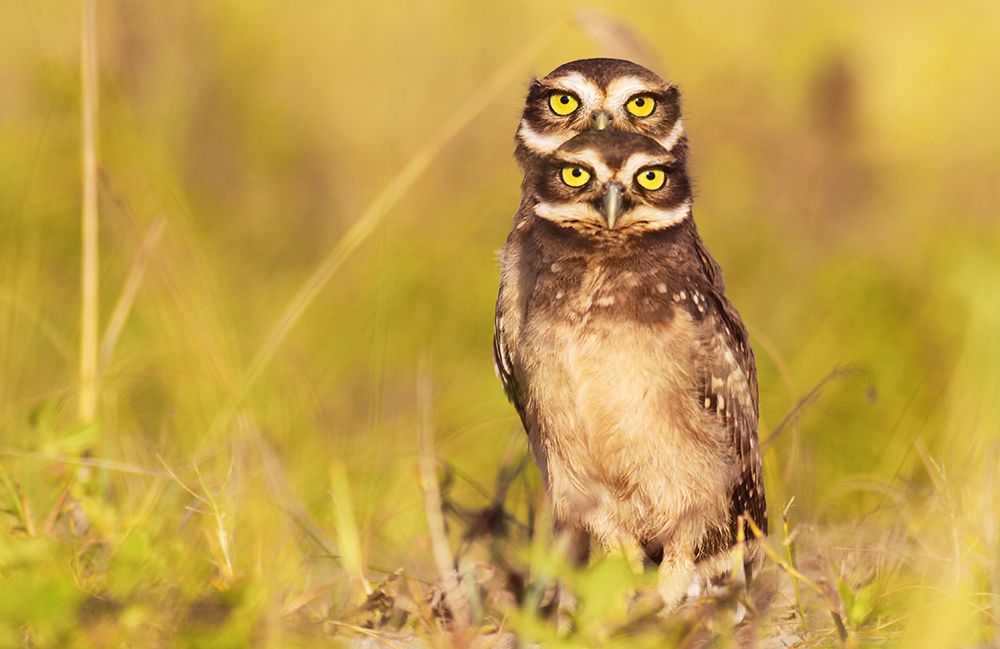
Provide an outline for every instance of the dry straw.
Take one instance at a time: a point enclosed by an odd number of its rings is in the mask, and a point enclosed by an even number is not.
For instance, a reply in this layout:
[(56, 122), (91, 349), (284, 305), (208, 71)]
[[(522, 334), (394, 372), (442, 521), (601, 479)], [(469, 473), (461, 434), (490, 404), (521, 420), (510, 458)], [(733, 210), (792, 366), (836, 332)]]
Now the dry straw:
[(446, 145), (515, 80), (553, 37), (560, 25), (546, 31), (530, 42), (516, 55), (512, 57), (476, 92), (471, 95), (442, 125), (425, 145), (414, 154), (324, 257), (289, 302), (260, 347), (238, 385), (236, 392), (216, 418), (211, 433), (216, 432), (228, 424), (248, 392), (272, 359), (286, 337), (343, 263), (368, 239), (382, 219), (403, 197), (422, 175), (427, 171)]
[(78, 412), (80, 419), (86, 422), (92, 421), (97, 415), (98, 319), (99, 294), (98, 277), (98, 137), (97, 129), (98, 99), (97, 37), (96, 32), (96, 0), (84, 0), (81, 27), (82, 156), (82, 233), (81, 288), (80, 389)]

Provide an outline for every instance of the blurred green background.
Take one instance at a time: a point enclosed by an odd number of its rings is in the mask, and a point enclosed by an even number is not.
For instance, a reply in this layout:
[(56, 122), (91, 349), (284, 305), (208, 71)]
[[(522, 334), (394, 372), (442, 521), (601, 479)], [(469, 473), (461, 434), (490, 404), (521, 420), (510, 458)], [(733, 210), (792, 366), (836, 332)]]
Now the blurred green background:
[[(172, 630), (154, 601), (190, 602), (209, 582), (239, 584), (255, 594), (240, 600), (260, 621), (291, 593), (336, 580), (342, 564), (319, 558), (321, 547), (354, 546), (367, 564), (434, 578), (416, 468), (418, 359), (428, 358), (437, 456), (490, 489), (499, 464), (525, 451), (519, 423), (494, 376), (490, 354), (499, 249), (520, 196), (512, 139), (527, 83), (567, 60), (604, 55), (635, 57), (681, 87), (692, 148), (696, 221), (751, 332), (760, 372), (762, 438), (793, 414), (764, 459), (772, 519), (794, 495), (794, 516), (811, 530), (841, 529), (916, 553), (892, 565), (916, 584), (935, 579), (942, 566), (912, 558), (942, 552), (973, 572), (968, 592), (996, 589), (1000, 580), (997, 461), (1000, 430), (1000, 4), (987, 2), (650, 2), (534, 3), (262, 1), (168, 2), (97, 0), (100, 89), (100, 306), (102, 335), (120, 302), (126, 316), (113, 348), (103, 350), (98, 421), (77, 422), (80, 291), (80, 6), (73, 2), (0, 0), (0, 442), (8, 511), (0, 569), (19, 597), (0, 595), (3, 641), (30, 627), (40, 645), (73, 637), (73, 615), (97, 593), (119, 593), (106, 639), (153, 621)], [(330, 271), (282, 339), (273, 334), (297, 292), (324, 263)], [(70, 461), (86, 449), (96, 461), (122, 462), (79, 480)], [(847, 365), (857, 370), (827, 382), (806, 407), (794, 409), (831, 371)], [(459, 479), (453, 497), (471, 506), (485, 503), (473, 487)], [(321, 595), (336, 610), (339, 590)], [(343, 466), (351, 494), (336, 480)]]

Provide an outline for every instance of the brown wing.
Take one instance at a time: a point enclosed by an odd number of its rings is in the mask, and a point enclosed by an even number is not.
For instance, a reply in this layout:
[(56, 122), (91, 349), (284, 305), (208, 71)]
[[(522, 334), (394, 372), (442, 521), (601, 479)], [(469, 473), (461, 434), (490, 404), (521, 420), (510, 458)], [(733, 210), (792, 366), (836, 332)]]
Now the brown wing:
[[(737, 462), (730, 503), (731, 527), (728, 538), (705, 539), (698, 553), (707, 557), (729, 548), (736, 542), (738, 531), (738, 516), (747, 515), (767, 534), (767, 512), (757, 432), (758, 416), (758, 393), (755, 360), (748, 341), (748, 333), (737, 312), (723, 295), (706, 287), (695, 304), (704, 314), (706, 356), (708, 360), (700, 391), (703, 407), (715, 413), (730, 432)], [(747, 526), (744, 530), (745, 538), (753, 538), (752, 532)]]
[(525, 408), (524, 395), (519, 384), (516, 367), (514, 363), (509, 345), (511, 338), (507, 335), (503, 310), (504, 283), (502, 280), (497, 302), (493, 343), (493, 353), (495, 373), (501, 382), (507, 398), (514, 406), (518, 414), (525, 432), (530, 434), (534, 427), (534, 421)]
[(523, 409), (517, 398), (517, 391), (513, 363), (505, 338), (504, 323), (502, 310), (503, 306), (503, 283), (501, 283), (500, 291), (498, 296), (495, 314), (493, 345), (493, 356), (495, 373), (501, 382), (508, 398), (512, 403), (520, 414)]
[(526, 415), (523, 390), (520, 384), (512, 347), (516, 346), (517, 335), (524, 320), (528, 296), (532, 293), (537, 274), (536, 251), (534, 246), (525, 236), (527, 229), (523, 225), (529, 205), (525, 200), (514, 219), (516, 225), (500, 253), (501, 277), (495, 312), (493, 347), (494, 368), (508, 398), (514, 405), (527, 431), (531, 430)]
[(691, 225), (691, 229), (693, 236), (694, 251), (700, 264), (701, 269), (716, 291), (724, 295), (725, 291), (725, 286), (721, 269), (718, 264), (710, 254), (704, 244), (697, 232), (696, 227), (692, 220)]

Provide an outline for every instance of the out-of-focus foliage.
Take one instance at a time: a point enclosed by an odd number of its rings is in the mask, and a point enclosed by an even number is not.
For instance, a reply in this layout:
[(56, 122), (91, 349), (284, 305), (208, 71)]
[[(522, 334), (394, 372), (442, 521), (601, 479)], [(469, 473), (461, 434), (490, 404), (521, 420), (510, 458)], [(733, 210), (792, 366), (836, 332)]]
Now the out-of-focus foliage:
[[(585, 12), (566, 2), (170, 2), (99, 0), (101, 323), (106, 327), (137, 268), (144, 269), (117, 343), (103, 354), (99, 421), (89, 426), (76, 421), (80, 245), (80, 17), (77, 2), (0, 2), (0, 453), (0, 645), (307, 646), (357, 631), (358, 605), (392, 570), (405, 569), (393, 585), (409, 600), (407, 628), (426, 635), (434, 615), (418, 594), (437, 579), (417, 475), (417, 358), (430, 358), (434, 430), (449, 503), (471, 510), (485, 507), (500, 466), (516, 464), (527, 444), (494, 376), (489, 352), (499, 249), (520, 195), (511, 142), (527, 81), (569, 59), (611, 54), (636, 56), (681, 87), (698, 191), (694, 214), (752, 334), (760, 371), (762, 439), (779, 430), (764, 459), (776, 552), (785, 557), (779, 511), (794, 496), (789, 525), (802, 573), (828, 591), (854, 639), (928, 649), (996, 642), (1000, 600), (1000, 218), (1000, 4), (973, 1), (868, 3), (593, 2)], [(280, 341), (274, 335), (294, 295), (373, 205), (389, 199), (400, 170), (430, 154), (430, 165), (341, 263)], [(553, 572), (580, 586), (582, 611), (597, 611), (581, 642), (599, 642), (617, 624), (626, 569), (610, 557), (583, 576)], [(789, 578), (769, 568), (795, 634), (819, 644), (836, 637), (824, 600), (802, 585), (808, 624), (798, 626)], [(529, 636), (556, 638), (554, 625), (502, 598), (482, 610), (509, 611), (509, 625)], [(510, 491), (507, 507), (524, 521), (541, 487), (531, 465)], [(142, 243), (162, 222), (163, 233), (144, 257)], [(481, 548), (462, 556), (466, 566), (491, 557)], [(656, 644), (649, 633), (616, 643)], [(86, 450), (91, 467), (81, 471), (73, 462)], [(812, 394), (825, 376), (850, 365)]]

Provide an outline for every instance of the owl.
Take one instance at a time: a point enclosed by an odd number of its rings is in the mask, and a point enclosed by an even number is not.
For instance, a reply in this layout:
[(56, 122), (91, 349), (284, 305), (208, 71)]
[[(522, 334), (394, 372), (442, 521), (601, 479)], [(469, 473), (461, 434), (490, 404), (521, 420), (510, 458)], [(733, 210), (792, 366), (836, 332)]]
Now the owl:
[(530, 86), (522, 116), (516, 135), (515, 157), (524, 171), (528, 172), (538, 162), (544, 160), (569, 139), (586, 130), (613, 130), (638, 133), (654, 139), (668, 152), (686, 146), (686, 137), (680, 111), (680, 97), (678, 89), (644, 67), (626, 60), (598, 58), (573, 61), (558, 67), (542, 79), (536, 79)]
[[(729, 572), (741, 514), (750, 516), (766, 533), (766, 508), (757, 435), (758, 399), (755, 363), (746, 328), (721, 287), (720, 271), (696, 231), (683, 148), (670, 150), (654, 139), (631, 131), (587, 130), (570, 138), (549, 153), (539, 154), (512, 231), (501, 251), (501, 279), (495, 319), (494, 353), (496, 370), (523, 423), (559, 528), (584, 534), (605, 547), (635, 547), (660, 566), (662, 596), (670, 607)], [(748, 580), (760, 556), (748, 532), (743, 574)]]

